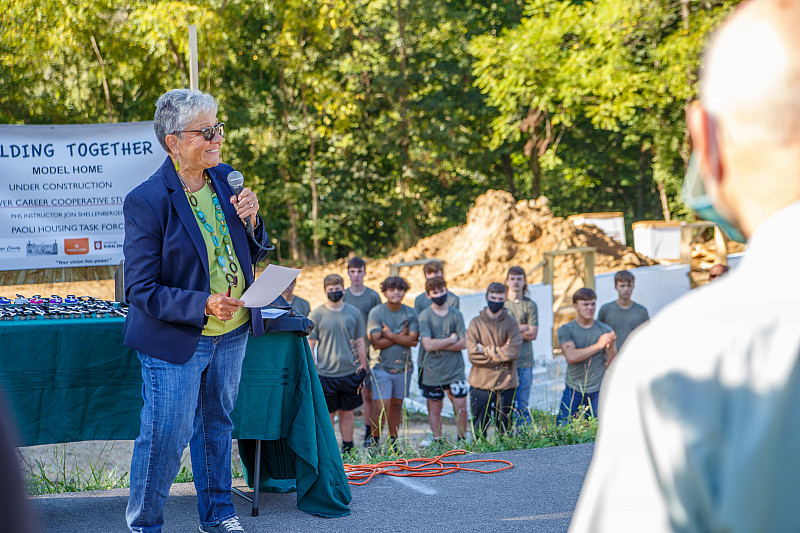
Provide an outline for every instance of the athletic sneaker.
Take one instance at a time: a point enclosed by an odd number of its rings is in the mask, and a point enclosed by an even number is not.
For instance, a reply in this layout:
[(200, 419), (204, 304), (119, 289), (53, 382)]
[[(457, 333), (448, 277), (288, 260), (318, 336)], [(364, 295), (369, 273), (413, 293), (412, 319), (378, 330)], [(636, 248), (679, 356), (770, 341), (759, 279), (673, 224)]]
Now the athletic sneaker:
[(429, 432), (428, 431), (425, 437), (419, 444), (420, 447), (430, 447), (434, 442), (433, 432)]
[(199, 533), (230, 533), (239, 532), (244, 533), (244, 529), (241, 525), (237, 516), (229, 518), (214, 526), (205, 526), (201, 525), (199, 528)]

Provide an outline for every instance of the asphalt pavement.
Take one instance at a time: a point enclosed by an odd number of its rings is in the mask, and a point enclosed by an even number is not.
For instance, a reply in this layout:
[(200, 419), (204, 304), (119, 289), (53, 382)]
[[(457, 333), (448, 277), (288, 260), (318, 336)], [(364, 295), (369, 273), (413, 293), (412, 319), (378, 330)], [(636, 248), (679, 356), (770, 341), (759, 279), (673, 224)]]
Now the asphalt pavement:
[[(252, 517), (250, 503), (234, 494), (234, 503), (246, 532), (375, 532), (505, 532), (532, 531), (544, 533), (566, 533), (591, 458), (593, 444), (583, 444), (542, 449), (464, 456), (469, 459), (491, 458), (511, 461), (515, 468), (495, 474), (460, 472), (433, 478), (400, 478), (378, 476), (364, 486), (351, 486), (353, 500), (349, 517), (329, 519), (309, 515), (296, 509), (296, 493), (281, 494), (262, 493), (259, 500), (260, 516)], [(127, 531), (124, 515), (128, 497), (127, 488), (35, 497), (31, 499), (43, 533), (122, 533)], [(174, 484), (165, 507), (164, 533), (197, 532), (198, 525), (194, 484)], [(488, 470), (498, 466), (488, 464), (480, 467)]]

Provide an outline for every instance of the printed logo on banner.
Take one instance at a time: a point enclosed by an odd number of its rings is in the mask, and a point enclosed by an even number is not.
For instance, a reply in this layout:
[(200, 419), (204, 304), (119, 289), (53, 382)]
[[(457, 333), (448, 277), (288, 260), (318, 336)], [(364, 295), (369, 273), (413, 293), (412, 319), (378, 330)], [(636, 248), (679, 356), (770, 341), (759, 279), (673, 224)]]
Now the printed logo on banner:
[(64, 250), (67, 255), (75, 255), (88, 254), (89, 250), (89, 238), (80, 238), (76, 239), (64, 239)]
[(26, 255), (29, 256), (58, 255), (57, 241), (53, 241), (52, 243), (44, 242), (36, 242), (28, 241), (26, 247)]
[(103, 246), (103, 245), (102, 241), (94, 241), (94, 249), (97, 250), (102, 250)]

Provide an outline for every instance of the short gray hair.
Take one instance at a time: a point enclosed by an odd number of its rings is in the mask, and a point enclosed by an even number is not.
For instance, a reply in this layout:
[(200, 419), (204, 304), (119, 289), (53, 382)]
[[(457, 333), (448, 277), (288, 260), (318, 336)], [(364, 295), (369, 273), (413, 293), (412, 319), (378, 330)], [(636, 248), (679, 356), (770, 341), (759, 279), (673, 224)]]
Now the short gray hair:
[(200, 113), (209, 112), (216, 114), (218, 107), (214, 98), (210, 95), (197, 90), (185, 89), (174, 89), (160, 96), (156, 104), (156, 110), (154, 118), (154, 130), (158, 140), (167, 153), (170, 152), (165, 140), (166, 135), (177, 134), (186, 128)]

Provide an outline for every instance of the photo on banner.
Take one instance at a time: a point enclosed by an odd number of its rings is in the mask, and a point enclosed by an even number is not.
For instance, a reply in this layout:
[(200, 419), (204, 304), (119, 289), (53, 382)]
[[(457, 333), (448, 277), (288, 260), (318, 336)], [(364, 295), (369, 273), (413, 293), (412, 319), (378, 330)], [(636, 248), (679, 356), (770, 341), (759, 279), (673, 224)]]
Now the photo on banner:
[(129, 123), (82, 125), (0, 125), (0, 270), (13, 270), (116, 265), (123, 259), (124, 222), (122, 210), (123, 201), (128, 192), (152, 174), (164, 161), (166, 154), (156, 138), (152, 121)]

